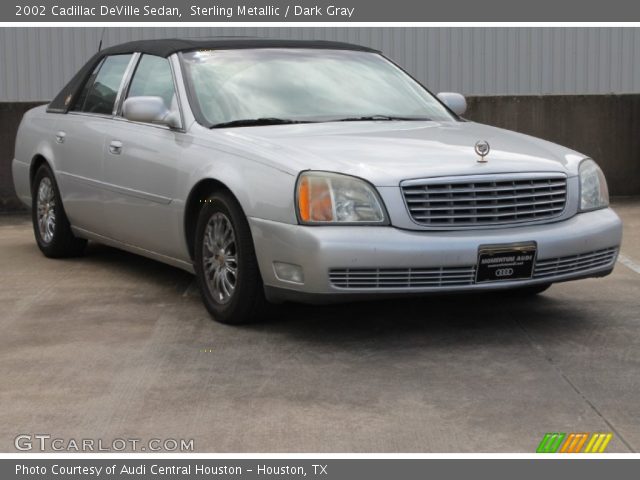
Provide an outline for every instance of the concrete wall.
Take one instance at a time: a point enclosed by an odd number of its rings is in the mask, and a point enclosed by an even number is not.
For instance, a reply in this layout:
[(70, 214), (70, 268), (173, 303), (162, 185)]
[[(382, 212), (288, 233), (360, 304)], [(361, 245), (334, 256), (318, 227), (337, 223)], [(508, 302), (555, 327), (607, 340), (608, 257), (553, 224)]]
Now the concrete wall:
[[(567, 146), (594, 158), (602, 167), (607, 177), (611, 195), (640, 195), (640, 94), (629, 95), (518, 96), (477, 96), (468, 98), (469, 106), (468, 119), (533, 135)], [(0, 103), (0, 210), (5, 211), (22, 207), (14, 194), (11, 175), (11, 161), (13, 157), (16, 130), (23, 113), (38, 103)]]
[(601, 167), (606, 175), (611, 195), (640, 195), (640, 94), (624, 95), (519, 96), (469, 97), (468, 119), (536, 136), (572, 148), (593, 158)]
[(16, 197), (12, 179), (11, 164), (14, 155), (15, 139), (20, 120), (26, 111), (40, 104), (41, 103), (12, 103), (0, 102), (0, 212), (18, 210), (24, 208), (23, 204)]

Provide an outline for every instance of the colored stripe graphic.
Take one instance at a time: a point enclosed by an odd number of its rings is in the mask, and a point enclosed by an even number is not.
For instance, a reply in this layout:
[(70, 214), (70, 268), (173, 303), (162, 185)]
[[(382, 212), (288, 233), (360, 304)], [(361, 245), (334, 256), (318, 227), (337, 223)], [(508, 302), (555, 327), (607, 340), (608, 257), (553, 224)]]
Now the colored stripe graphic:
[(573, 444), (575, 440), (576, 434), (572, 433), (570, 434), (569, 434), (560, 451), (560, 453), (567, 453), (568, 448), (573, 448)]
[(538, 453), (556, 453), (566, 435), (565, 433), (547, 433), (543, 438), (538, 447), (536, 451)]
[(582, 437), (579, 441), (574, 449), (571, 453), (579, 453), (587, 440), (589, 436), (589, 434), (587, 433), (583, 433), (579, 435), (583, 436)]
[(612, 437), (612, 433), (595, 433), (592, 437), (584, 451), (584, 453), (603, 453), (608, 445)]
[[(545, 434), (535, 453), (603, 453), (606, 449), (613, 436), (612, 433), (596, 433), (592, 434), (584, 432), (580, 433), (568, 433), (553, 432)], [(586, 442), (586, 448), (582, 450)]]
[(590, 435), (587, 433), (575, 433), (574, 436), (574, 441), (566, 451), (566, 453), (579, 453), (582, 447)]

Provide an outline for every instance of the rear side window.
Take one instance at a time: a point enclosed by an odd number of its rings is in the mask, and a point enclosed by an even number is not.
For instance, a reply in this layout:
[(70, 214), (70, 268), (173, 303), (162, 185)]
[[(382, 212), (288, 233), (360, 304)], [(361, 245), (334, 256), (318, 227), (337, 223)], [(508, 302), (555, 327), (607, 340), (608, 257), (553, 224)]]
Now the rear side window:
[(71, 110), (76, 111), (80, 111), (84, 105), (86, 99), (89, 91), (93, 85), (95, 80), (96, 76), (100, 69), (104, 60), (102, 60), (94, 69), (91, 75), (87, 80), (84, 85), (76, 101)]
[(166, 58), (159, 57), (151, 55), (143, 55), (137, 67), (131, 82), (127, 98), (139, 96), (156, 96), (162, 98), (168, 110), (175, 110), (175, 93), (173, 77), (169, 62)]
[(89, 78), (84, 87), (73, 110), (91, 113), (110, 115), (113, 111), (114, 106), (116, 99), (123, 77), (132, 55), (129, 54), (125, 55), (117, 55), (106, 57), (96, 69)]

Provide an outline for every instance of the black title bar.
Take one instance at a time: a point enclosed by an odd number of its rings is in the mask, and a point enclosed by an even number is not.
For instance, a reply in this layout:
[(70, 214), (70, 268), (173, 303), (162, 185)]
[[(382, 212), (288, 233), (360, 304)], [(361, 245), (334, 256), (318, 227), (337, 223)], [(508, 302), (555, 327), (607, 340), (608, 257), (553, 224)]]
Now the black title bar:
[(241, 0), (237, 1), (213, 0), (18, 0), (0, 3), (0, 22), (155, 22), (243, 22), (326, 22), (470, 22), (479, 23), (504, 22), (640, 22), (640, 3), (627, 0), (610, 0), (606, 2), (590, 0), (536, 0), (452, 0), (445, 2), (406, 0), (383, 1), (379, 0), (318, 0), (314, 1), (276, 0)]
[(578, 478), (585, 480), (608, 478), (636, 478), (640, 460), (636, 459), (631, 460), (561, 458), (557, 456), (540, 461), (529, 459), (386, 459), (226, 459), (125, 459), (0, 459), (0, 476), (3, 480), (16, 479), (44, 480), (53, 479), (86, 479), (121, 480), (126, 479), (201, 480), (217, 478), (244, 480), (272, 479), (277, 478), (315, 480), (351, 480), (361, 478), (372, 480), (386, 480), (390, 479), (415, 480), (450, 478), (482, 478), (536, 480), (552, 478)]

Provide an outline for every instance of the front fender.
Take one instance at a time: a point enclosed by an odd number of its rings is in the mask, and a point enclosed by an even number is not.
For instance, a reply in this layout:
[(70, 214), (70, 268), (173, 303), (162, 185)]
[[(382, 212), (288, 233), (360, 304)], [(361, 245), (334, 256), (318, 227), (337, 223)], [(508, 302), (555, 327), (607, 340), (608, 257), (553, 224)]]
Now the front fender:
[(260, 158), (250, 158), (241, 152), (199, 143), (195, 140), (183, 157), (183, 170), (188, 176), (187, 189), (180, 194), (181, 200), (186, 202), (194, 188), (203, 180), (212, 179), (224, 184), (238, 200), (246, 216), (291, 224), (297, 223), (294, 207), (294, 193), (296, 177), (292, 174), (279, 169)]

